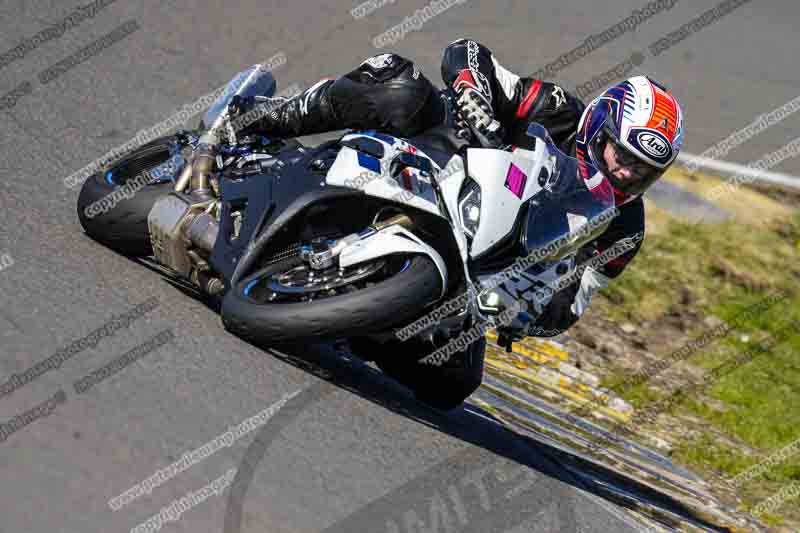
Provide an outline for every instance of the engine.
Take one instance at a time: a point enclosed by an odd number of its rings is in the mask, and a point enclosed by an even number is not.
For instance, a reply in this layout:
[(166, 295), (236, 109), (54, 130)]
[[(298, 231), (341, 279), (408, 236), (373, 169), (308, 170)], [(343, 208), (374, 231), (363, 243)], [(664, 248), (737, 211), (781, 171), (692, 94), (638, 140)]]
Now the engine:
[(212, 251), (219, 232), (219, 204), (217, 200), (208, 195), (198, 193), (188, 194), (174, 192), (159, 198), (154, 205), (148, 217), (148, 223), (154, 256), (158, 262), (169, 267), (177, 273), (187, 278), (210, 294), (220, 294), (224, 289), (224, 284), (214, 273), (207, 261)]

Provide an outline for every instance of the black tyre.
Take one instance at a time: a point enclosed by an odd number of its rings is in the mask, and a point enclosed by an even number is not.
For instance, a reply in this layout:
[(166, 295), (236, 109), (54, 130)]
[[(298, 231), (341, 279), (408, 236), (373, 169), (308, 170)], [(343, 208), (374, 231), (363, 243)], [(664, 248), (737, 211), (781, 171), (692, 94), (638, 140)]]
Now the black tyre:
[(389, 376), (410, 389), (418, 400), (440, 410), (451, 410), (456, 408), (480, 386), (482, 382), (486, 341), (482, 338), (472, 344), (465, 350), (454, 354), (441, 366), (434, 366), (421, 363), (418, 361), (436, 350), (436, 345), (417, 339), (410, 339), (404, 342), (396, 341), (380, 344), (361, 338), (350, 340), (351, 347), (356, 354), (375, 361), (378, 367)]
[(247, 340), (262, 345), (276, 345), (329, 340), (382, 331), (399, 324), (407, 323), (421, 313), (425, 306), (438, 298), (441, 290), (441, 278), (433, 262), (427, 256), (393, 257), (363, 264), (345, 271), (338, 283), (328, 279), (326, 286), (336, 286), (326, 293), (316, 292), (308, 302), (309, 292), (315, 285), (303, 286), (300, 282), (309, 270), (299, 258), (287, 259), (267, 267), (235, 284), (226, 294), (222, 303), (222, 318), (226, 329)]
[(79, 220), (86, 233), (95, 240), (121, 253), (132, 256), (147, 256), (152, 254), (147, 220), (149, 212), (157, 199), (172, 190), (173, 182), (150, 184), (139, 190), (129, 198), (123, 198), (106, 212), (95, 213), (91, 206), (114, 192), (136, 176), (168, 161), (178, 139), (175, 135), (158, 139), (139, 148), (112, 165), (89, 177), (84, 183), (79, 196), (77, 206)]

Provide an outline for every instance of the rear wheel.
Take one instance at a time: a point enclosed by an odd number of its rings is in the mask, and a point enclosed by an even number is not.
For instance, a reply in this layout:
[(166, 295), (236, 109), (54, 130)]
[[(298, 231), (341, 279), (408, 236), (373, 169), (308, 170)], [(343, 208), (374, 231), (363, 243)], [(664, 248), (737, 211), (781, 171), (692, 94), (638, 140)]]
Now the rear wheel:
[(442, 280), (434, 263), (427, 256), (390, 256), (367, 262), (345, 269), (313, 270), (299, 257), (283, 260), (268, 266), (236, 283), (225, 295), (222, 305), (222, 318), (226, 328), (241, 337), (260, 344), (281, 344), (328, 340), (383, 331), (397, 325), (406, 323), (420, 314), (425, 306), (439, 298)]
[[(158, 198), (172, 190), (173, 182), (155, 183), (146, 185), (127, 198), (112, 197), (114, 192), (118, 191), (132, 179), (167, 162), (180, 142), (178, 136), (168, 136), (153, 141), (137, 149), (117, 162), (89, 177), (84, 183), (79, 196), (77, 206), (79, 220), (86, 233), (91, 237), (101, 243), (124, 254), (134, 256), (146, 256), (152, 254), (147, 219), (150, 211)], [(105, 210), (101, 202), (106, 199)]]

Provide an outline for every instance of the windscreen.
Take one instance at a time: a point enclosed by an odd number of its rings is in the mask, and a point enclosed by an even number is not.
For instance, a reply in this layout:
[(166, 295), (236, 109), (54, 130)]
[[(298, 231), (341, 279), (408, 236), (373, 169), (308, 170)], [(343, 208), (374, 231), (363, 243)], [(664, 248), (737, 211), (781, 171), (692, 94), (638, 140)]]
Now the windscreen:
[(590, 166), (584, 165), (585, 172), (579, 171), (581, 163), (576, 159), (565, 154), (556, 147), (546, 130), (540, 124), (530, 124), (527, 134), (545, 145), (547, 157), (539, 179), (543, 189), (530, 200), (527, 221), (522, 238), (527, 255), (539, 260), (557, 260), (569, 255), (604, 232), (617, 213), (613, 192), (607, 179)]
[(205, 113), (204, 120), (206, 127), (211, 127), (221, 117), (232, 98), (237, 94), (244, 97), (253, 96), (272, 96), (275, 89), (275, 80), (266, 65), (256, 64), (236, 75), (227, 85), (222, 95), (218, 97)]

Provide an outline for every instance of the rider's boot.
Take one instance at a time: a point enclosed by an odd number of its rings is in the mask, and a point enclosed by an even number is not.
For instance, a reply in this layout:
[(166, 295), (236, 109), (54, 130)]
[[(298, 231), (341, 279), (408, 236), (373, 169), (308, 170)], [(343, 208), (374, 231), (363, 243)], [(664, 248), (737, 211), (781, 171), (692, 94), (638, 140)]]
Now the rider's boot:
[(241, 131), (245, 133), (259, 133), (269, 136), (280, 138), (287, 138), (313, 134), (341, 128), (339, 119), (333, 110), (329, 93), (335, 79), (324, 79), (292, 98), (277, 97), (269, 98), (260, 98), (254, 102), (250, 102), (251, 107), (257, 106), (263, 110), (258, 119), (246, 125)]

